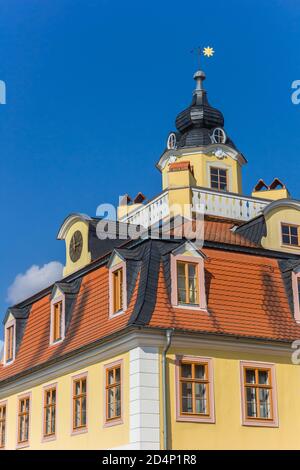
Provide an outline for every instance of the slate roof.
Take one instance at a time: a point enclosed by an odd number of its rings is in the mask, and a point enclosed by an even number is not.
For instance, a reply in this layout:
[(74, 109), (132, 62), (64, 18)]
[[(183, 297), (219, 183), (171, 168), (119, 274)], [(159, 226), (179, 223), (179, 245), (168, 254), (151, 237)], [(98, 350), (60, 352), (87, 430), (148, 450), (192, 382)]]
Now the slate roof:
[[(202, 88), (194, 91), (191, 105), (177, 115), (176, 122), (177, 133), (176, 131), (177, 148), (182, 148), (204, 146), (213, 144), (212, 143), (211, 135), (214, 128), (224, 128), (224, 120), (223, 113), (209, 104), (206, 91)], [(194, 79), (202, 82), (205, 78), (205, 74), (200, 71), (194, 75)], [(225, 144), (235, 149), (236, 147), (230, 138), (227, 135)]]
[(267, 231), (265, 219), (263, 214), (247, 222), (236, 228), (235, 233), (256, 244), (260, 246), (262, 237), (267, 236)]
[(106, 255), (64, 280), (61, 285), (72, 283), (68, 293), (74, 296), (64, 341), (56, 345), (49, 346), (50, 328), (50, 307), (52, 287), (19, 305), (20, 308), (31, 307), (15, 362), (8, 366), (0, 366), (0, 382), (20, 374), (74, 352), (129, 327), (175, 328), (181, 331), (191, 331), (200, 333), (284, 342), (290, 342), (300, 337), (300, 326), (294, 321), (288, 282), (288, 277), (300, 258), (282, 253), (269, 252), (261, 249), (258, 253), (256, 245), (232, 231), (233, 221), (209, 218), (205, 225), (205, 242), (202, 250), (206, 257), (204, 262), (208, 311), (202, 312), (171, 307), (170, 299), (171, 289), (170, 253), (181, 244), (183, 240), (160, 240), (148, 239), (129, 242), (125, 247), (115, 249), (127, 262), (128, 309), (125, 314), (109, 319), (109, 279), (107, 266), (110, 257)]

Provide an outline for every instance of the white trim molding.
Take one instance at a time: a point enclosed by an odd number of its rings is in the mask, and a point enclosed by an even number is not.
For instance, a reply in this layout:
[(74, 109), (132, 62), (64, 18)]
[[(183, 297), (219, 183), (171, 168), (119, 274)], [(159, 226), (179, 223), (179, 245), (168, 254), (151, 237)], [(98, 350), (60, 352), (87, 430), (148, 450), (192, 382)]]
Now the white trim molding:
[(130, 402), (129, 404), (130, 440), (129, 448), (139, 450), (160, 450), (160, 417), (159, 372), (159, 349), (155, 347), (140, 346), (130, 350), (129, 379), (129, 390)]

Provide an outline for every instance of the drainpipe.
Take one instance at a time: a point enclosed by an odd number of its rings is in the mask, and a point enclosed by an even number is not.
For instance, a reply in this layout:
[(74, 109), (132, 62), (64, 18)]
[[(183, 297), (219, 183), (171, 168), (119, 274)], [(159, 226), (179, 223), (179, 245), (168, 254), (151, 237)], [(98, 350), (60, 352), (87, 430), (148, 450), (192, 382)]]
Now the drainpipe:
[(167, 408), (167, 375), (166, 360), (166, 356), (171, 344), (171, 342), (173, 330), (169, 329), (170, 330), (166, 330), (166, 336), (167, 342), (164, 349), (162, 353), (162, 381), (163, 403), (163, 427), (164, 445), (163, 447), (165, 451), (166, 450), (168, 449), (168, 431)]

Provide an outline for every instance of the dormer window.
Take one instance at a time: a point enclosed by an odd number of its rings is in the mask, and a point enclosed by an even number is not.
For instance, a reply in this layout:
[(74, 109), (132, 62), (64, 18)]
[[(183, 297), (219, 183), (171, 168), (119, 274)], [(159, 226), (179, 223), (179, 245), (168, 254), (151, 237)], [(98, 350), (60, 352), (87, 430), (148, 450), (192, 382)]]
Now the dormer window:
[(120, 268), (113, 271), (112, 275), (113, 279), (113, 312), (114, 314), (118, 313), (122, 310), (123, 306), (123, 270), (124, 269)]
[(62, 301), (61, 301), (54, 304), (53, 324), (53, 343), (62, 339)]
[(177, 284), (178, 304), (189, 305), (196, 305), (199, 303), (198, 298), (199, 298), (198, 285), (198, 265), (194, 263), (181, 261), (177, 261)]
[(51, 309), (50, 332), (50, 344), (55, 344), (63, 341), (65, 334), (65, 302), (64, 295), (60, 294), (52, 300), (51, 305)]
[(295, 246), (299, 246), (299, 226), (291, 224), (282, 223), (281, 226), (282, 243), (283, 245), (287, 245), (295, 247)]
[(227, 169), (215, 167), (211, 167), (210, 170), (210, 182), (211, 188), (216, 189), (220, 191), (227, 191), (228, 189), (228, 180)]
[(109, 268), (109, 315), (111, 318), (118, 315), (122, 314), (127, 308), (127, 298), (126, 275), (126, 264), (124, 260), (115, 252), (112, 256), (108, 266)]
[(186, 242), (174, 251), (171, 256), (171, 276), (172, 280), (171, 301), (173, 306), (182, 308), (186, 308), (206, 310), (207, 306), (206, 301), (205, 283), (204, 272), (204, 255), (198, 251), (196, 247), (190, 242)]
[(293, 272), (292, 275), (292, 279), (293, 297), (294, 311), (294, 315), (296, 322), (300, 323), (300, 272)]
[(15, 321), (13, 320), (6, 325), (5, 330), (5, 363), (8, 364), (14, 361), (15, 355)]

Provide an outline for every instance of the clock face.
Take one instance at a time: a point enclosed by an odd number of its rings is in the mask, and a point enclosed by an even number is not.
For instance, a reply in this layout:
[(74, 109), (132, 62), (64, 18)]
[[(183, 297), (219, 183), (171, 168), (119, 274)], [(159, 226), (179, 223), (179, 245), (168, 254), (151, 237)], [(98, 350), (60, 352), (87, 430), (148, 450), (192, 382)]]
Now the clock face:
[(69, 247), (69, 252), (72, 262), (75, 262), (80, 258), (82, 250), (83, 244), (83, 238), (81, 233), (79, 230), (75, 231), (71, 239)]

